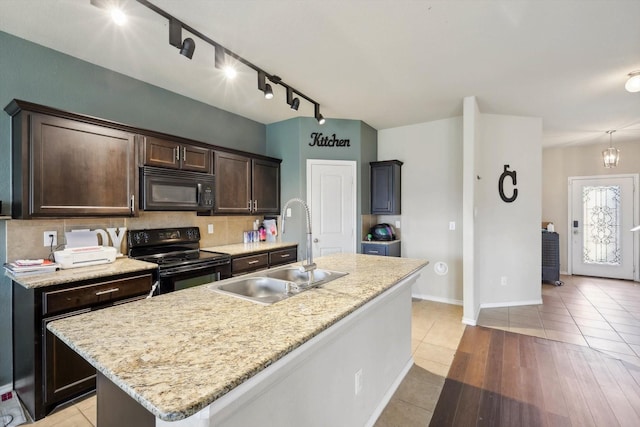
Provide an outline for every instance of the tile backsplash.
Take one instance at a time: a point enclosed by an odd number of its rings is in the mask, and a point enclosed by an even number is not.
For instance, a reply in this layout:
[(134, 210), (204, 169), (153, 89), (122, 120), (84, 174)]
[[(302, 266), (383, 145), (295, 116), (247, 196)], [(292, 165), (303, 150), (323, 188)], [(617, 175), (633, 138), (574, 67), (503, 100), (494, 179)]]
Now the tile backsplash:
[[(201, 236), (200, 247), (216, 246), (242, 242), (244, 231), (251, 230), (256, 219), (262, 220), (261, 216), (198, 216), (192, 212), (141, 212), (138, 217), (128, 218), (79, 218), (35, 220), (12, 220), (6, 221), (7, 237), (7, 260), (12, 261), (17, 259), (38, 258), (47, 258), (51, 249), (43, 245), (44, 231), (57, 231), (58, 245), (65, 244), (65, 231), (81, 229), (100, 229), (125, 227), (132, 229), (196, 226), (200, 228)], [(122, 241), (121, 253), (127, 253), (126, 236)], [(213, 224), (214, 234), (207, 234), (209, 224)]]

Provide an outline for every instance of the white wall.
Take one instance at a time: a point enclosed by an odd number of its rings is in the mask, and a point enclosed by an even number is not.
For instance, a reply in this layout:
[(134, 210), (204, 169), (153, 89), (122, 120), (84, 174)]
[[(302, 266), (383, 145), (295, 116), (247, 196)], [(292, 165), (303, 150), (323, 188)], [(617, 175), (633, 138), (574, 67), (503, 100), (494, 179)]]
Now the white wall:
[[(541, 214), (541, 150), (542, 120), (536, 118), (481, 114), (479, 130), (480, 134), (479, 143), (476, 147), (476, 173), (481, 177), (476, 183), (475, 253), (476, 273), (475, 279), (479, 293), (476, 297), (482, 306), (504, 306), (541, 303), (541, 238), (540, 234)], [(509, 171), (516, 171), (518, 196), (514, 202), (506, 203), (499, 197), (498, 186), (499, 179), (504, 170), (504, 165), (510, 165)], [(513, 193), (512, 181), (508, 178), (505, 182), (505, 194), (510, 197)]]
[[(398, 159), (404, 162), (402, 169), (402, 209), (401, 222), (402, 256), (428, 259), (430, 263), (413, 287), (413, 295), (421, 298), (460, 304), (464, 301), (464, 322), (474, 324), (481, 306), (504, 306), (541, 303), (541, 241), (540, 234), (541, 212), (541, 153), (542, 121), (537, 118), (484, 114), (480, 112), (474, 97), (465, 98), (465, 116), (378, 131), (378, 160)], [(498, 181), (506, 163), (517, 173), (518, 198), (512, 203), (505, 203), (498, 194)], [(439, 260), (450, 265), (447, 276), (437, 276), (432, 267)], [(512, 195), (511, 181), (507, 179), (505, 187), (507, 195)], [(450, 221), (456, 222), (456, 231), (449, 231)], [(463, 252), (466, 266), (463, 270)]]
[[(413, 295), (421, 298), (460, 304), (463, 296), (462, 289), (462, 117), (458, 117), (426, 123), (383, 130), (378, 131), (378, 160), (388, 160), (397, 159), (403, 161), (401, 180), (402, 184), (401, 247), (403, 257), (424, 258), (430, 261), (413, 288)], [(437, 275), (432, 268), (437, 261), (447, 262), (450, 272), (444, 276)], [(456, 224), (456, 231), (450, 231), (448, 224), (453, 220)]]

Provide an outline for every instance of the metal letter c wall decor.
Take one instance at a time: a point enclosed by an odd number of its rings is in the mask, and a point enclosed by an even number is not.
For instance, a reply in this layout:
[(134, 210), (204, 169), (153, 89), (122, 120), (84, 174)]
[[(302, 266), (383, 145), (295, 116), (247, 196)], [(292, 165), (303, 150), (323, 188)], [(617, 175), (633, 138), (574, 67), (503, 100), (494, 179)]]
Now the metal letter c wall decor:
[(510, 177), (514, 186), (517, 184), (516, 171), (509, 171), (509, 165), (504, 165), (504, 170), (499, 179), (499, 192), (500, 196), (504, 202), (509, 203), (513, 202), (517, 197), (518, 193), (518, 189), (516, 188), (513, 189), (513, 194), (511, 197), (507, 197), (504, 192), (504, 181), (507, 177)]

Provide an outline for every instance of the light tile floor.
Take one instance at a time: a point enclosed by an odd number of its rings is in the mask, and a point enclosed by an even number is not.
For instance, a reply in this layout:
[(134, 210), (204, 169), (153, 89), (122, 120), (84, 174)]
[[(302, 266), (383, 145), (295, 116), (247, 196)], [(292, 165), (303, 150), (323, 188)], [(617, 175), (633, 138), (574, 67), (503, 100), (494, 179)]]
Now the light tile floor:
[[(461, 322), (463, 307), (426, 301), (414, 300), (412, 306), (412, 350), (415, 363), (401, 384), (377, 422), (375, 427), (424, 426), (428, 425), (457, 347), (464, 331), (464, 326)], [(96, 423), (96, 399), (94, 394), (57, 410), (45, 418), (31, 425), (39, 427), (94, 427)]]

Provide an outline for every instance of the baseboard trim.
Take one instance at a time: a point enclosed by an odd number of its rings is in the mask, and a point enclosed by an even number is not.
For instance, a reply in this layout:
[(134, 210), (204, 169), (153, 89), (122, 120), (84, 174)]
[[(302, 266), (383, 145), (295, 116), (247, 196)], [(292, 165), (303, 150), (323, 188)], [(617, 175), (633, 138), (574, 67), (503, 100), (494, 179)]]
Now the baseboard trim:
[(418, 294), (412, 293), (412, 298), (414, 298), (422, 300), (426, 300), (435, 302), (439, 302), (448, 304), (462, 306), (464, 301), (460, 300), (447, 298), (439, 297), (423, 294)]
[(487, 308), (494, 308), (511, 307), (518, 306), (535, 305), (539, 305), (543, 304), (542, 298), (534, 300), (516, 301), (509, 302), (491, 303), (486, 303), (480, 304), (480, 309)]

